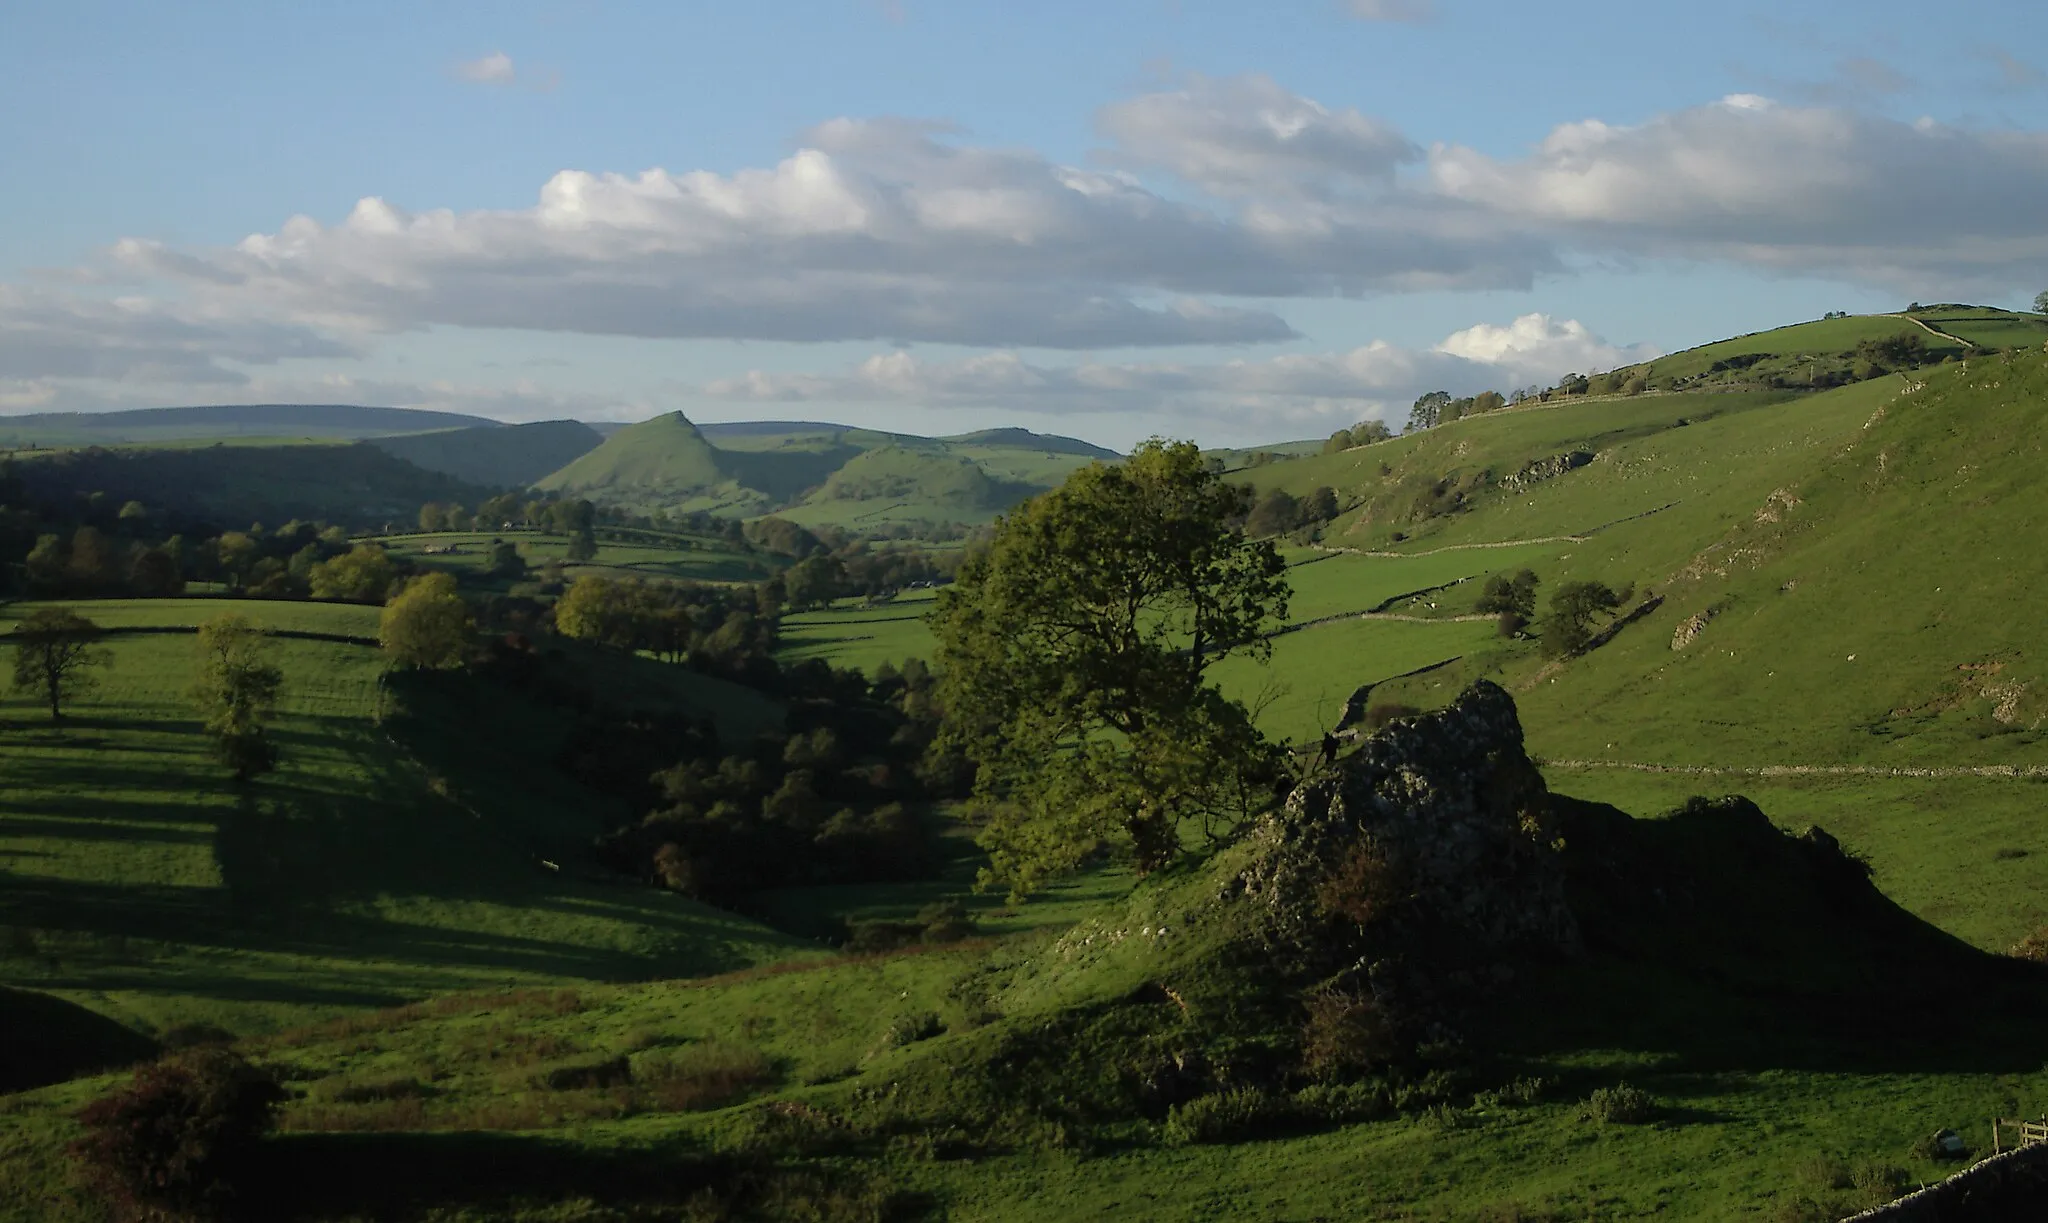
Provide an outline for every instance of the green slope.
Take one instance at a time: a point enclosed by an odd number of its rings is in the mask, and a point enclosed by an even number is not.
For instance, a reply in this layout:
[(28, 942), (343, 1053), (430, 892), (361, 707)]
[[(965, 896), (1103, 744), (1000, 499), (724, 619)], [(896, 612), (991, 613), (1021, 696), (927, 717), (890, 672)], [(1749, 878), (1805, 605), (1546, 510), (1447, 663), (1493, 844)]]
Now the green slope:
[(595, 430), (580, 422), (564, 420), (505, 426), (499, 425), (379, 438), (369, 444), (426, 470), (440, 472), (480, 486), (514, 488), (529, 486), (599, 446), (603, 439)]
[(47, 413), (12, 416), (0, 422), (0, 445), (78, 445), (147, 444), (205, 439), (260, 438), (311, 438), (341, 440), (474, 427), (494, 427), (498, 422), (465, 414), (399, 408), (346, 405), (215, 405), (138, 409), (101, 413)]
[(742, 487), (726, 460), (682, 413), (676, 412), (623, 428), (577, 459), (535, 483), (538, 488), (624, 506), (673, 509), (753, 507), (766, 499), (759, 493)]

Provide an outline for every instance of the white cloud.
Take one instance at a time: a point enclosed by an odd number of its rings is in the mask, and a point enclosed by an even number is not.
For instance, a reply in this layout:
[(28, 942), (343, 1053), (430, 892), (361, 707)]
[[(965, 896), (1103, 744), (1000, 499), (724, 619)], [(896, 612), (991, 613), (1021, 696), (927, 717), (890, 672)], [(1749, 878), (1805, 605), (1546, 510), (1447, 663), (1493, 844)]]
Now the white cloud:
[[(652, 169), (633, 176), (566, 170), (550, 178), (529, 210), (408, 213), (379, 198), (364, 199), (336, 226), (301, 216), (225, 250), (177, 250), (131, 241), (113, 252), (131, 273), (184, 280), (194, 291), (288, 317), (378, 330), (452, 325), (667, 337), (920, 341), (1064, 348), (1267, 342), (1294, 334), (1270, 309), (1219, 304), (1213, 297), (1288, 297), (1436, 288), (1524, 286), (1557, 263), (1543, 242), (1486, 221), (1483, 208), (1399, 196), (1335, 205), (1281, 199), (1214, 207), (1164, 197), (1128, 176), (1056, 164), (1032, 152), (950, 144), (932, 124), (839, 119), (812, 130), (799, 150), (775, 166), (725, 175)], [(1296, 155), (1304, 181), (1326, 160), (1334, 173), (1357, 172), (1363, 145), (1377, 139), (1383, 160), (1396, 139), (1359, 116), (1324, 114), (1315, 148)], [(1251, 163), (1283, 154), (1256, 147), (1239, 150)]]
[(1420, 23), (1432, 20), (1435, 15), (1435, 0), (1346, 0), (1346, 8), (1351, 15), (1362, 20), (1383, 22)]
[(518, 78), (513, 59), (502, 51), (494, 51), (477, 59), (462, 62), (456, 65), (455, 72), (459, 78), (474, 83), (496, 85), (510, 85)]
[(1340, 353), (1298, 354), (1207, 364), (1038, 364), (1006, 351), (949, 362), (928, 362), (902, 351), (876, 355), (843, 373), (829, 375), (752, 372), (701, 388), (711, 398), (754, 402), (884, 403), (939, 408), (986, 407), (1042, 414), (1146, 413), (1196, 418), (1243, 418), (1251, 413), (1282, 423), (1404, 413), (1415, 396), (1437, 388), (1461, 394), (1550, 383), (1564, 373), (1602, 370), (1659, 355), (1647, 346), (1611, 346), (1579, 322), (1529, 313), (1504, 326), (1483, 324), (1457, 332), (1432, 348), (1406, 348), (1378, 341)]
[(1730, 262), (1785, 273), (1837, 277), (1922, 297), (1976, 291), (2005, 293), (2048, 276), (2048, 233), (2038, 201), (2048, 195), (2048, 132), (1953, 127), (1926, 119), (1909, 123), (1838, 109), (1779, 105), (1753, 95), (1735, 95), (1721, 102), (1659, 116), (1638, 126), (1618, 126), (1592, 120), (1558, 126), (1524, 161), (1502, 161), (1463, 147), (1438, 145), (1430, 154), (1429, 178), (1443, 195), (1492, 210), (1507, 225), (1530, 225), (1591, 252), (1645, 254)]
[(1193, 76), (1182, 89), (1145, 95), (1107, 106), (1098, 113), (1098, 128), (1115, 143), (1122, 159), (1134, 165), (1160, 168), (1220, 196), (1239, 197), (1306, 192), (1325, 195), (1346, 188), (1391, 189), (1399, 164), (1420, 160), (1422, 149), (1389, 125), (1353, 109), (1335, 111), (1286, 90), (1264, 75), (1221, 79)]
[(96, 299), (0, 285), (0, 379), (14, 382), (16, 397), (32, 394), (45, 398), (46, 379), (77, 379), (194, 386), (230, 386), (247, 381), (247, 375), (231, 365), (269, 365), (288, 358), (358, 356), (361, 350), (300, 325), (212, 313), (202, 308), (167, 304), (142, 298)]

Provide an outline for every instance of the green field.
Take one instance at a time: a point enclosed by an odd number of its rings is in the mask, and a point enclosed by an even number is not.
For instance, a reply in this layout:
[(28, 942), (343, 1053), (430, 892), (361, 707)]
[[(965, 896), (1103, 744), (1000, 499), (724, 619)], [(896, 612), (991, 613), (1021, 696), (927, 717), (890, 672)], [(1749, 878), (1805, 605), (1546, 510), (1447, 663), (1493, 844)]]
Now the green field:
[(560, 563), (567, 578), (590, 575), (612, 578), (668, 579), (712, 583), (753, 582), (772, 575), (780, 566), (779, 558), (732, 548), (721, 541), (689, 536), (674, 537), (679, 547), (600, 540), (596, 557), (590, 562), (572, 563), (565, 560), (570, 538), (535, 531), (415, 533), (380, 537), (374, 540), (403, 560), (462, 573), (480, 574), (490, 566), (492, 545), (501, 539), (513, 541), (531, 568)]
[[(438, 709), (431, 693), (401, 698), (385, 687), (383, 656), (373, 647), (288, 639), (272, 643), (286, 679), (279, 772), (242, 791), (210, 757), (183, 694), (194, 668), (193, 637), (155, 634), (110, 638), (111, 663), (96, 690), (56, 729), (29, 700), (0, 703), (8, 748), (0, 760), (0, 918), (15, 950), (0, 956), (0, 983), (42, 989), (150, 1032), (197, 1021), (253, 1032), (459, 989), (642, 977), (723, 969), (786, 956), (801, 945), (754, 925), (658, 892), (578, 881), (537, 867), (537, 857), (580, 852), (603, 808), (571, 788), (540, 786), (508, 758), (517, 711)], [(189, 624), (215, 611), (239, 610), (262, 624), (320, 632), (373, 630), (377, 609), (227, 599), (68, 603), (105, 624)], [(445, 763), (465, 752), (487, 756), (468, 782)], [(480, 818), (469, 786), (492, 796)], [(408, 702), (442, 717), (407, 716)]]

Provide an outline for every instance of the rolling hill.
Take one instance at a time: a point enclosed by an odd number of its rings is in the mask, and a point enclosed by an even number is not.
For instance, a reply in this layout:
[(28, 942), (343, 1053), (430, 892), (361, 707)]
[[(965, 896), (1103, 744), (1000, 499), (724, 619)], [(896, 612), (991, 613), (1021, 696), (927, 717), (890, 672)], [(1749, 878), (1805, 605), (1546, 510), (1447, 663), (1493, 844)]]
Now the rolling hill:
[(428, 471), (438, 472), (484, 487), (525, 488), (601, 445), (603, 437), (589, 426), (578, 421), (564, 420), (511, 425), (492, 424), (452, 430), (378, 437), (369, 444)]
[(678, 510), (753, 507), (765, 502), (765, 496), (741, 485), (724, 457), (682, 413), (676, 412), (626, 427), (603, 439), (601, 444), (536, 483), (537, 488), (621, 506)]
[(141, 444), (235, 438), (302, 438), (345, 440), (454, 429), (499, 427), (499, 422), (464, 414), (388, 407), (290, 404), (282, 405), (216, 405), (138, 409), (96, 413), (48, 413), (0, 417), (0, 446), (59, 446)]

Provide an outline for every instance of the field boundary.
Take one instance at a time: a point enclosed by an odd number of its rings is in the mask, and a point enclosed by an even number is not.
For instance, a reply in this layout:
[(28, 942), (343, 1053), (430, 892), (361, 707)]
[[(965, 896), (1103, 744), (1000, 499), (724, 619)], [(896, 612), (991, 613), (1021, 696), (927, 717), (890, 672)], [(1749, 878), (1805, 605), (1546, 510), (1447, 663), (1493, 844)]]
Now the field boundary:
[[(322, 632), (313, 630), (263, 629), (263, 636), (286, 639), (315, 641), (371, 647), (382, 647), (379, 639), (357, 635)], [(102, 636), (149, 635), (197, 635), (200, 626), (162, 625), (108, 627), (101, 630)]]
[(1772, 777), (1805, 776), (1858, 776), (1927, 779), (1958, 778), (1983, 778), (2025, 780), (2048, 778), (2048, 766), (2022, 765), (1951, 766), (1796, 765), (1732, 766), (1678, 765), (1610, 760), (1554, 759), (1531, 757), (1539, 767), (1581, 771), (1614, 770), (1673, 775)]

